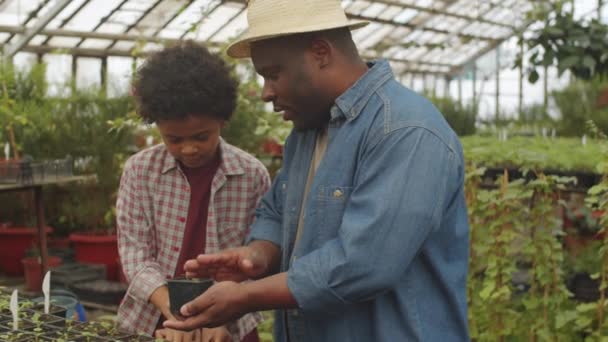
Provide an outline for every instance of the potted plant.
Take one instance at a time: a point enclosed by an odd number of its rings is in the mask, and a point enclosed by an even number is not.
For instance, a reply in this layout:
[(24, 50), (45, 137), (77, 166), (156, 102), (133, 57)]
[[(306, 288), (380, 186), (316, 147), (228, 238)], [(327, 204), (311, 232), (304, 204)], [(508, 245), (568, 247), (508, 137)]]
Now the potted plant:
[[(42, 264), (40, 256), (30, 256), (21, 259), (24, 269), (24, 276), (27, 290), (35, 292), (40, 292), (42, 284)], [(47, 262), (47, 266), (49, 269), (58, 266), (62, 264), (62, 259), (56, 256), (48, 256)]]

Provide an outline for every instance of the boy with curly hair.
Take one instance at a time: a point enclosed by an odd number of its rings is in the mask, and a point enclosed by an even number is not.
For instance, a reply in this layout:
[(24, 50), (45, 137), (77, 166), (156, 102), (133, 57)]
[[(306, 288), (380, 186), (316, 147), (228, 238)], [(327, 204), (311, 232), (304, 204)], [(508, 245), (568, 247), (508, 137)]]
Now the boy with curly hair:
[(164, 319), (175, 319), (170, 312), (166, 279), (184, 275), (183, 262), (199, 255), (241, 245), (254, 218), (255, 209), (270, 183), (268, 174), (263, 164), (247, 153), (225, 142), (219, 135), (236, 108), (237, 84), (224, 62), (201, 45), (191, 42), (184, 42), (151, 55), (137, 72), (133, 86), (133, 94), (136, 101), (138, 114), (148, 123), (156, 124), (164, 143), (144, 150), (129, 158), (124, 169), (118, 194), (117, 207), (118, 242), (121, 261), (129, 287), (118, 312), (118, 322), (127, 330), (152, 334), (170, 341), (258, 341), (256, 327), (261, 320), (260, 313), (249, 314), (218, 328), (184, 332), (161, 328)]

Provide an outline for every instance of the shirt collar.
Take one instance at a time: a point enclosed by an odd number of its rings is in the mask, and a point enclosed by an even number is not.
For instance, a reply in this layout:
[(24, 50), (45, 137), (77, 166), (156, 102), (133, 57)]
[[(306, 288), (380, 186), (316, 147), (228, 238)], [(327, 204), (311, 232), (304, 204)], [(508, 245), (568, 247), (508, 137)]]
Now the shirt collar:
[(390, 79), (394, 78), (392, 70), (388, 61), (384, 59), (368, 63), (369, 69), (360, 79), (345, 92), (336, 99), (335, 104), (331, 109), (331, 121), (336, 120), (343, 116), (349, 121), (355, 119), (360, 113), (376, 90)]

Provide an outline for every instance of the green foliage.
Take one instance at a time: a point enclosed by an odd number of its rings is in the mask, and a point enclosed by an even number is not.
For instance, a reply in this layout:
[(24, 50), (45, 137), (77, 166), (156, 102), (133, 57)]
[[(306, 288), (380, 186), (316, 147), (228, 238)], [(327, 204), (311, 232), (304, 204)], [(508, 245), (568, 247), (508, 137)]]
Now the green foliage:
[(258, 332), (261, 342), (273, 342), (273, 329), (274, 317), (273, 312), (267, 311), (262, 313), (264, 317), (264, 321), (258, 326)]
[[(565, 1), (557, 1), (552, 4), (540, 3), (531, 14), (530, 18), (542, 23), (543, 27), (534, 32), (534, 36), (526, 41), (531, 54), (529, 61), (531, 66), (528, 72), (528, 78), (531, 83), (535, 83), (538, 79), (537, 67), (556, 65), (560, 75), (567, 70), (580, 79), (588, 80), (597, 75), (604, 76), (608, 75), (608, 32), (608, 26), (596, 19), (586, 20), (574, 19), (573, 11), (564, 6)], [(519, 57), (517, 63), (522, 63)]]
[[(45, 192), (47, 221), (61, 233), (66, 234), (73, 230), (112, 230), (114, 226), (113, 219), (106, 214), (113, 207), (122, 164), (127, 157), (134, 151), (133, 146), (134, 135), (132, 130), (110, 131), (109, 121), (122, 117), (132, 110), (131, 102), (126, 96), (117, 98), (108, 98), (99, 90), (73, 90), (69, 96), (61, 98), (47, 98), (45, 92), (47, 87), (44, 75), (45, 65), (36, 65), (30, 71), (18, 72), (8, 65), (0, 72), (0, 79), (5, 80), (6, 88), (2, 96), (10, 98), (10, 111), (2, 110), (3, 122), (8, 122), (15, 139), (15, 149), (23, 155), (31, 155), (35, 160), (54, 159), (62, 159), (69, 155), (76, 161), (76, 173), (96, 175), (97, 181), (87, 184), (50, 188)], [(22, 211), (32, 213), (31, 207), (27, 210), (20, 209), (29, 205), (28, 201), (21, 201), (8, 200), (15, 194), (2, 194), (3, 202), (12, 204), (0, 210), (0, 216), (19, 221), (20, 217), (14, 217), (15, 213)], [(4, 133), (2, 139), (10, 139), (9, 134)], [(29, 220), (22, 220), (21, 224), (30, 224)]]
[(437, 108), (443, 115), (453, 130), (460, 136), (465, 136), (474, 134), (476, 130), (475, 124), (478, 112), (477, 104), (472, 103), (462, 104), (450, 97), (441, 97), (430, 94), (426, 94), (426, 96)]
[(588, 138), (587, 145), (583, 146), (580, 139), (560, 138), (553, 139), (547, 138), (514, 137), (504, 141), (500, 141), (495, 137), (470, 136), (461, 139), (464, 150), (465, 158), (469, 161), (482, 166), (488, 167), (536, 169), (544, 169), (564, 171), (596, 172), (597, 166), (604, 160), (601, 153), (602, 145), (595, 140)]
[[(538, 173), (535, 181), (525, 183), (521, 180), (510, 181), (506, 172), (498, 182), (496, 189), (481, 189), (480, 184), (483, 171), (473, 164), (469, 164), (466, 181), (466, 196), (468, 204), (471, 231), (470, 254), (470, 267), (468, 283), (469, 320), (472, 339), (479, 341), (533, 340), (570, 340), (575, 336), (570, 326), (566, 327), (560, 314), (573, 306), (568, 299), (569, 294), (565, 286), (562, 268), (563, 252), (560, 241), (561, 221), (552, 214), (557, 201), (555, 195), (568, 179)], [(520, 294), (513, 284), (513, 275), (517, 272), (527, 273), (529, 289)]]
[[(566, 177), (548, 176), (539, 171), (541, 164), (533, 160), (519, 159), (518, 166), (536, 174), (535, 180), (527, 182), (521, 180), (509, 181), (507, 171), (492, 190), (481, 186), (481, 177), (486, 171), (469, 158), (465, 185), (471, 231), (470, 252), (470, 269), (468, 283), (469, 320), (472, 339), (478, 341), (601, 341), (608, 339), (605, 309), (608, 284), (608, 237), (597, 241), (586, 248), (583, 253), (575, 255), (565, 253), (561, 240), (564, 233), (561, 221), (554, 211), (563, 205), (561, 198), (565, 185), (572, 180)], [(589, 206), (587, 210), (599, 216), (600, 234), (608, 227), (608, 171), (605, 167), (608, 156), (608, 143), (604, 140), (597, 140), (594, 148), (595, 160), (605, 174), (603, 182), (590, 189), (586, 201)], [(586, 271), (600, 280), (600, 298), (596, 303), (576, 303), (564, 285), (571, 272)], [(528, 289), (521, 291), (513, 284), (515, 273), (526, 273)], [(602, 139), (606, 137), (595, 124), (591, 124), (591, 134)], [(574, 153), (557, 146), (556, 150), (563, 154)], [(528, 138), (529, 145), (534, 142)]]
[[(76, 161), (76, 172), (80, 174), (91, 174), (96, 176), (96, 181), (84, 184), (47, 188), (45, 192), (47, 221), (59, 235), (65, 235), (76, 230), (91, 230), (97, 232), (112, 232), (115, 228), (114, 206), (122, 167), (127, 158), (144, 146), (145, 135), (152, 135), (158, 143), (160, 139), (155, 127), (145, 126), (135, 113), (131, 99), (126, 95), (108, 99), (100, 89), (71, 89), (67, 83), (64, 93), (68, 96), (55, 98), (46, 97), (45, 66), (41, 64), (21, 73), (9, 64), (4, 64), (0, 70), (0, 123), (0, 145), (9, 140), (20, 155), (31, 155), (36, 160), (64, 158), (69, 155)], [(251, 65), (245, 65), (239, 93), (237, 109), (232, 120), (221, 134), (227, 141), (254, 154), (259, 154), (259, 147), (265, 138), (270, 136), (282, 142), (292, 128), (279, 115), (265, 110), (264, 104), (259, 97), (261, 92)], [(0, 221), (8, 220), (16, 224), (31, 225), (33, 208), (30, 197), (24, 194), (22, 200), (14, 201), (15, 194), (1, 194), (0, 199), (4, 205), (0, 209)]]
[(564, 89), (553, 91), (552, 96), (560, 112), (560, 118), (557, 124), (558, 133), (562, 136), (581, 136), (587, 132), (587, 121), (592, 120), (598, 127), (599, 131), (608, 131), (608, 108), (602, 108), (597, 105), (598, 100), (601, 95), (608, 87), (608, 82), (595, 79), (588, 81), (573, 81)]
[[(261, 99), (261, 88), (256, 79), (255, 72), (251, 64), (241, 64), (239, 76), (240, 84), (237, 102), (237, 107), (231, 120), (222, 131), (222, 137), (228, 142), (254, 154), (259, 154), (263, 140), (267, 138), (273, 138), (279, 141), (283, 142), (291, 130), (291, 124), (284, 121), (281, 116), (276, 113), (267, 111), (264, 103)], [(235, 71), (237, 67), (234, 61), (229, 61)]]

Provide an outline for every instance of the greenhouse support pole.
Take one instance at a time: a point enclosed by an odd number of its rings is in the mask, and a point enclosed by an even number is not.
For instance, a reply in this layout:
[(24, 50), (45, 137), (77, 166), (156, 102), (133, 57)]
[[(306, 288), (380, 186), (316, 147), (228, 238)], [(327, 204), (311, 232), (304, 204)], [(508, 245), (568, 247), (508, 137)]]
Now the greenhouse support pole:
[(519, 71), (519, 82), (518, 87), (519, 85), (518, 102), (518, 116), (521, 117), (523, 110), (523, 86), (524, 72), (523, 65), (524, 47), (523, 36), (520, 36), (519, 46), (521, 59), (520, 64), (518, 69)]
[(463, 100), (462, 83), (462, 75), (459, 75), (458, 80), (458, 101), (461, 108), (463, 105)]
[(603, 4), (603, 0), (598, 0), (597, 11), (598, 20), (601, 21), (602, 17)]
[(545, 65), (545, 73), (543, 76), (543, 111), (546, 115), (549, 108), (549, 67)]
[(101, 60), (100, 76), (101, 84), (101, 90), (105, 96), (106, 94), (107, 96), (108, 85), (108, 81), (107, 83), (108, 77), (108, 71), (107, 67), (108, 59), (107, 57), (102, 57)]
[(78, 70), (78, 66), (77, 62), (78, 56), (74, 55), (72, 56), (71, 69), (71, 74), (72, 72), (71, 79), (71, 84), (72, 90), (73, 92), (76, 88), (77, 76)]
[(450, 89), (452, 78), (449, 76), (445, 76), (444, 81), (444, 91), (443, 96), (446, 98), (451, 98)]
[(500, 46), (497, 46), (495, 51), (496, 51), (495, 59), (496, 67), (495, 75), (496, 79), (495, 105), (495, 118), (497, 121), (500, 117)]
[(71, 1), (69, 0), (58, 0), (52, 8), (34, 23), (34, 25), (29, 28), (25, 31), (21, 37), (12, 44), (6, 45), (4, 47), (4, 57), (12, 57), (25, 46), (28, 44), (33, 37), (46, 27), (46, 25), (60, 13)]
[(476, 107), (477, 105), (477, 72), (476, 63), (474, 63), (473, 68), (472, 82), (473, 90), (473, 103)]
[(423, 73), (422, 75), (423, 83), (423, 91), (424, 93), (428, 93), (428, 86), (427, 75)]

